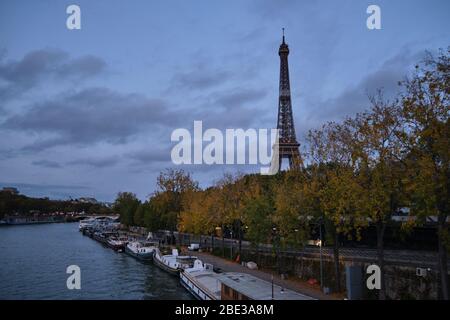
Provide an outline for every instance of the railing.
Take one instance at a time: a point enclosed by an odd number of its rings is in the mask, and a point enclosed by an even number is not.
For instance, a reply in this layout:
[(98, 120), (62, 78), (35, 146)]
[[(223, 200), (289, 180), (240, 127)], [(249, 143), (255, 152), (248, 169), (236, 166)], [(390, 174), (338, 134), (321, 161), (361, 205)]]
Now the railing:
[[(384, 252), (384, 259), (386, 264), (401, 266), (428, 267), (435, 267), (437, 260), (437, 253), (429, 251), (403, 250), (391, 250), (386, 249)], [(187, 233), (174, 233), (178, 245), (187, 246), (193, 243), (199, 243), (201, 249), (221, 248), (232, 249), (237, 253), (239, 246), (239, 239), (234, 239), (208, 236), (204, 235), (195, 235)], [(370, 263), (376, 263), (377, 259), (377, 250), (366, 248), (353, 248), (343, 247), (339, 249), (339, 254), (341, 261), (347, 262)], [(301, 257), (320, 258), (320, 246), (306, 246), (300, 249), (288, 248), (279, 250), (279, 254), (292, 257)], [(241, 245), (242, 251), (248, 251), (259, 252), (263, 254), (271, 254), (276, 252), (271, 244), (261, 244), (257, 247), (252, 245), (249, 241), (242, 241)], [(322, 254), (325, 260), (333, 259), (333, 247), (322, 247)]]

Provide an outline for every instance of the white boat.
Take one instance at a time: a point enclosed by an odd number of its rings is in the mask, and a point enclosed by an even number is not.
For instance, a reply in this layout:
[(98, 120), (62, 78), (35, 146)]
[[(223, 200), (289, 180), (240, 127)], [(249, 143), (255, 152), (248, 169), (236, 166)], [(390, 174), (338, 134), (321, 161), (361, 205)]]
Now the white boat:
[(153, 259), (154, 263), (159, 267), (164, 270), (174, 275), (178, 275), (180, 271), (193, 266), (194, 262), (198, 257), (192, 256), (180, 256), (177, 249), (172, 249), (172, 255), (162, 255), (159, 249), (156, 249)]
[(204, 263), (200, 260), (196, 259), (194, 263), (193, 267), (184, 269), (184, 271), (180, 272), (180, 281), (183, 286), (196, 298), (200, 300), (220, 300), (221, 296), (221, 284), (217, 277), (218, 274), (213, 271), (213, 265)]
[(119, 228), (121, 223), (117, 222), (117, 217), (105, 216), (97, 216), (99, 217), (94, 217), (86, 218), (82, 220), (80, 220), (79, 225), (79, 230), (82, 231), (88, 228), (101, 229), (105, 231), (108, 230), (114, 230)]
[(92, 227), (94, 226), (96, 219), (94, 218), (88, 218), (79, 221), (79, 230), (82, 231), (87, 228)]
[(122, 252), (125, 248), (128, 242), (128, 238), (125, 236), (121, 236), (117, 237), (115, 236), (111, 236), (113, 237), (109, 237), (107, 241), (107, 245), (114, 250), (120, 252)]
[(154, 242), (149, 242), (143, 241), (145, 242), (137, 241), (133, 241), (128, 243), (125, 247), (125, 252), (134, 257), (140, 260), (144, 260), (146, 261), (151, 260), (156, 249), (158, 244)]

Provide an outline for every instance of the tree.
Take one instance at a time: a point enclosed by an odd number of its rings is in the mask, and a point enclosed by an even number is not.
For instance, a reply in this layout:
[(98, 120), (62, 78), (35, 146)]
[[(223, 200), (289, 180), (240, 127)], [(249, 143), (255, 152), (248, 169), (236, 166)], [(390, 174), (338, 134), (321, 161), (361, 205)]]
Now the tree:
[[(198, 190), (198, 184), (191, 176), (191, 175), (183, 170), (166, 169), (165, 171), (161, 172), (157, 179), (157, 189), (150, 199), (151, 207), (151, 214), (155, 214), (160, 220), (159, 227), (169, 230), (177, 230), (180, 214), (183, 210), (183, 198), (186, 193), (189, 192)], [(147, 218), (147, 222), (152, 219)]]
[(225, 229), (226, 226), (231, 228), (236, 221), (238, 225), (239, 249), (239, 254), (241, 251), (241, 233), (242, 209), (241, 202), (242, 192), (241, 194), (242, 186), (242, 181), (238, 180), (243, 176), (239, 174), (235, 176), (229, 173), (225, 173), (223, 177), (216, 184), (215, 188), (217, 192), (217, 208), (222, 225), (221, 227), (222, 231), (222, 251), (224, 255)]
[(134, 215), (133, 216), (133, 221), (134, 225), (139, 226), (145, 226), (144, 221), (145, 207), (145, 203), (140, 203), (135, 211)]
[(416, 71), (412, 78), (402, 82), (405, 91), (402, 97), (402, 118), (404, 122), (404, 133), (403, 140), (408, 152), (407, 162), (408, 166), (408, 193), (410, 197), (410, 214), (417, 218), (417, 223), (423, 222), (428, 216), (436, 218), (438, 238), (438, 259), (437, 263), (440, 276), (442, 299), (449, 300), (449, 290), (447, 260), (447, 256), (450, 249), (450, 239), (447, 221), (450, 208), (449, 199), (450, 157), (449, 153), (450, 129), (449, 117), (450, 111), (449, 105), (450, 83), (450, 46), (445, 53), (442, 49), (437, 57), (429, 54), (422, 65), (416, 67)]
[(298, 249), (305, 246), (310, 234), (308, 212), (305, 207), (305, 188), (306, 186), (303, 174), (300, 170), (290, 170), (282, 175), (279, 183), (274, 183), (274, 191), (275, 212), (273, 216), (273, 237), (275, 249), (277, 253), (278, 267), (280, 272), (284, 273), (284, 265), (281, 264), (279, 253), (280, 249)]
[(272, 177), (256, 175), (248, 175), (241, 179), (245, 187), (240, 189), (242, 201), (241, 202), (241, 213), (240, 218), (243, 222), (246, 239), (250, 241), (252, 246), (257, 249), (258, 259), (258, 263), (260, 263), (260, 253), (259, 246), (262, 244), (267, 244), (270, 238), (273, 222), (274, 206), (272, 196), (272, 188), (269, 182)]
[(381, 288), (379, 292), (379, 299), (384, 300), (386, 296), (384, 269), (384, 239), (386, 227), (391, 221), (392, 216), (399, 211), (404, 203), (403, 179), (405, 170), (402, 160), (404, 152), (400, 139), (402, 130), (399, 110), (397, 102), (385, 101), (380, 90), (377, 95), (369, 98), (372, 104), (371, 112), (359, 114), (355, 119), (347, 121), (356, 129), (354, 156), (358, 164), (358, 181), (362, 191), (359, 195), (359, 210), (366, 213), (371, 224), (375, 225), (377, 236), (377, 258), (381, 273)]
[(221, 225), (221, 220), (218, 209), (217, 200), (217, 191), (213, 188), (209, 188), (203, 191), (191, 191), (185, 193), (183, 203), (183, 210), (181, 213), (178, 228), (181, 231), (202, 235), (206, 234), (211, 235), (211, 248), (214, 249), (214, 238), (217, 226)]
[(135, 194), (130, 192), (119, 192), (113, 206), (113, 210), (120, 215), (120, 220), (124, 225), (129, 226), (134, 225), (134, 215), (137, 209), (140, 204), (140, 200), (138, 200)]
[(366, 224), (366, 220), (361, 217), (361, 212), (356, 209), (359, 195), (361, 190), (355, 179), (356, 173), (356, 163), (353, 154), (353, 143), (355, 136), (355, 131), (346, 121), (342, 124), (331, 122), (326, 124), (319, 130), (309, 131), (308, 140), (310, 148), (311, 170), (311, 182), (309, 192), (311, 198), (316, 199), (316, 208), (311, 213), (313, 217), (319, 215), (320, 226), (323, 221), (331, 236), (330, 239), (333, 244), (335, 275), (335, 288), (337, 292), (341, 291), (340, 280), (340, 266), (339, 251), (341, 234), (350, 237), (353, 230), (358, 235), (361, 228)]

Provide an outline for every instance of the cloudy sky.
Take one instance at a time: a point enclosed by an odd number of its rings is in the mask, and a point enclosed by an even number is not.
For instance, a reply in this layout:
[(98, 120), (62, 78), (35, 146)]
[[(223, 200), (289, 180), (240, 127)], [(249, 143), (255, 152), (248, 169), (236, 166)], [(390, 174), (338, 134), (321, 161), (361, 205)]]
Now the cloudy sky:
[[(170, 162), (171, 132), (178, 127), (192, 130), (194, 120), (202, 120), (204, 128), (271, 128), (276, 126), (279, 67), (278, 47), (281, 39), (281, 28), (286, 27), (286, 39), (291, 51), (289, 58), (294, 118), (298, 138), (301, 143), (307, 131), (329, 120), (337, 120), (368, 108), (367, 94), (382, 87), (391, 95), (397, 90), (397, 81), (402, 79), (423, 56), (424, 50), (435, 51), (450, 45), (450, 2), (446, 0), (370, 0), (327, 1), (273, 0), (190, 0), (115, 1), (109, 0), (46, 1), (2, 0), (0, 4), (0, 186), (18, 186), (22, 193), (53, 198), (92, 196), (100, 200), (112, 201), (118, 191), (132, 191), (144, 200), (155, 189), (155, 178), (162, 169), (175, 166)], [(255, 170), (244, 166), (204, 166), (185, 166), (204, 187), (211, 184), (225, 172)], [(81, 9), (81, 30), (66, 29), (66, 6), (76, 3)], [(375, 3), (381, 7), (381, 30), (367, 30), (367, 6)]]

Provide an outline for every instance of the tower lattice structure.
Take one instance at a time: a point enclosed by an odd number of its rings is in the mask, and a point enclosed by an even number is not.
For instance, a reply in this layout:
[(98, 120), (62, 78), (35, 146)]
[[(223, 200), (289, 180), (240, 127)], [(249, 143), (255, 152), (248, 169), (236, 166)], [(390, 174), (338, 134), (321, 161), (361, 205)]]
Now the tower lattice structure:
[(282, 160), (287, 158), (289, 161), (289, 169), (300, 169), (302, 165), (299, 149), (300, 144), (297, 142), (293, 118), (292, 106), (290, 88), (289, 71), (288, 62), (289, 48), (285, 41), (284, 30), (283, 28), (283, 34), (282, 43), (279, 48), (280, 64), (279, 96), (278, 115), (277, 128), (279, 133), (278, 140), (278, 165), (278, 169), (281, 169)]

